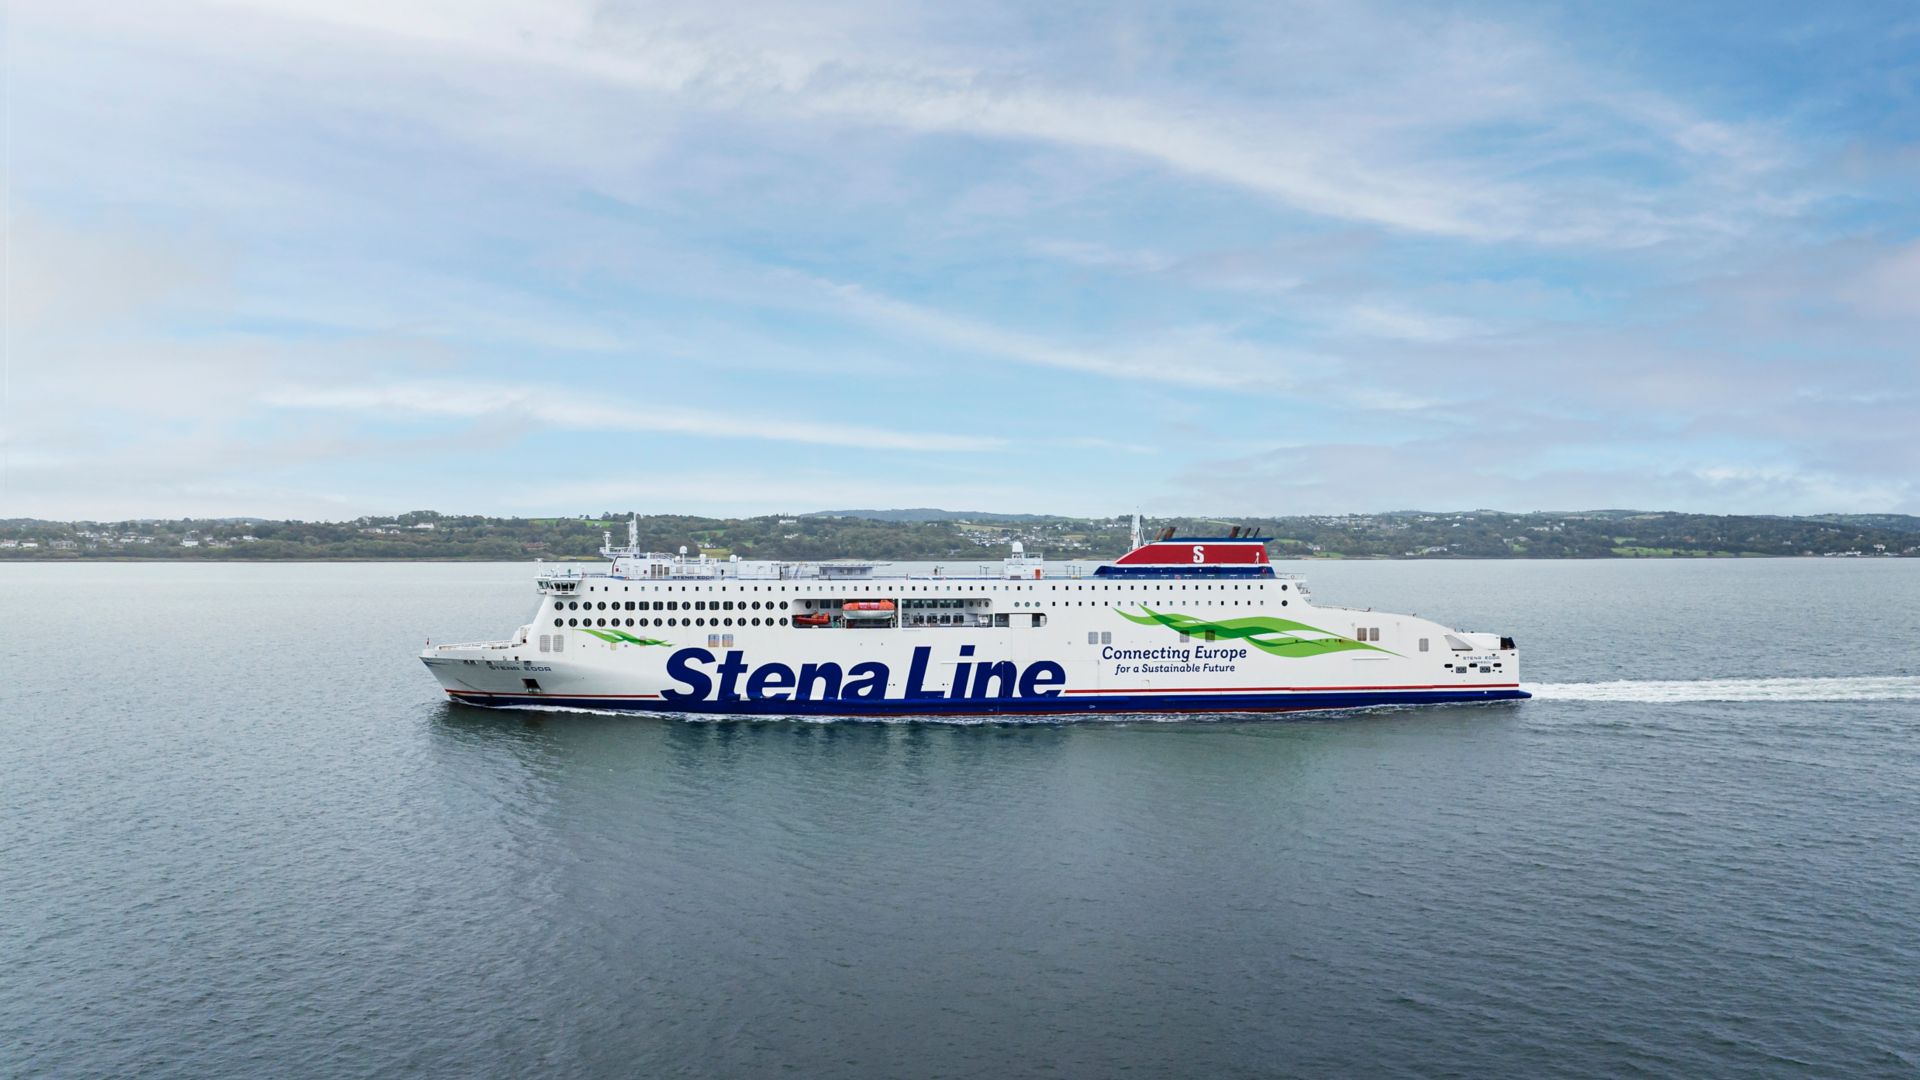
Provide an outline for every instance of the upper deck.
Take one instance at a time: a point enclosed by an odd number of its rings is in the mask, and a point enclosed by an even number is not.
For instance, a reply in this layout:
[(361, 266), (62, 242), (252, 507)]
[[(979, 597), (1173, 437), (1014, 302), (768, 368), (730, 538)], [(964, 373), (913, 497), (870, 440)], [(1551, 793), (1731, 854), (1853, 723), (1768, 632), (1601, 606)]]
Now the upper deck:
[(998, 561), (933, 565), (931, 573), (917, 574), (893, 569), (889, 564), (851, 560), (803, 561), (716, 559), (702, 554), (646, 552), (638, 548), (637, 521), (629, 523), (628, 545), (615, 548), (609, 535), (600, 553), (612, 563), (606, 571), (590, 572), (577, 567), (543, 564), (536, 580), (541, 592), (562, 595), (576, 594), (584, 581), (605, 579), (628, 582), (745, 581), (874, 582), (893, 581), (1034, 581), (1052, 577), (1081, 578), (1294, 579), (1299, 575), (1276, 574), (1267, 561), (1266, 542), (1236, 528), (1228, 537), (1173, 538), (1170, 528), (1147, 544), (1139, 542), (1137, 526), (1133, 550), (1109, 563), (1070, 562), (1058, 564), (1053, 574), (1041, 556), (1027, 554), (1022, 543), (1013, 542), (1011, 555)]

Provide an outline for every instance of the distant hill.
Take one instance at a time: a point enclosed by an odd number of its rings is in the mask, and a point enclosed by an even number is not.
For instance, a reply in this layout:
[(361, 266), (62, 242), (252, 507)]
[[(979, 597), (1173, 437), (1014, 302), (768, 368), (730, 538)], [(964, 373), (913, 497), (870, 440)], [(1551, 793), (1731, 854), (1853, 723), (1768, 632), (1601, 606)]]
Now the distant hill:
[(1835, 515), (1814, 515), (1802, 518), (1783, 518), (1789, 521), (1797, 520), (1827, 522), (1850, 527), (1883, 529), (1920, 534), (1920, 516), (1896, 514), (1839, 514)]
[[(1231, 524), (1253, 529), (1269, 541), (1274, 560), (1341, 559), (1668, 558), (1787, 556), (1920, 557), (1920, 517), (1909, 515), (1730, 516), (1618, 510), (1515, 514), (1478, 510), (1301, 516), (1151, 519), (1149, 533), (1173, 526), (1182, 535), (1218, 535)], [(420, 511), (341, 522), (274, 521), (251, 518), (68, 522), (13, 520), (0, 522), (0, 560), (136, 559), (141, 560), (448, 560), (595, 559), (607, 528), (623, 539), (627, 511), (607, 510), (593, 517), (499, 518)], [(1130, 541), (1127, 517), (1077, 518), (913, 508), (728, 519), (656, 513), (638, 517), (639, 542), (650, 551), (701, 550), (723, 557), (787, 560), (855, 558), (983, 563), (1003, 557), (1015, 540), (1050, 559), (1105, 559), (1121, 555)]]
[(829, 517), (848, 517), (887, 522), (949, 522), (954, 521), (987, 522), (995, 521), (1026, 522), (1061, 520), (1058, 516), (959, 511), (951, 511), (933, 508), (886, 509), (856, 509), (812, 512), (801, 516), (810, 518)]

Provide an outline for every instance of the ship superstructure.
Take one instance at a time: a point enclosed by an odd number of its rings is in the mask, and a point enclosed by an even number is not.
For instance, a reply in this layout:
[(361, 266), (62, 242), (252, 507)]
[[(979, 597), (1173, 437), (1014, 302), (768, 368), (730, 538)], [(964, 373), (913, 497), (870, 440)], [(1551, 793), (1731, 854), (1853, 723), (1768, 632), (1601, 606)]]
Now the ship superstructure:
[(420, 657), (452, 698), (475, 705), (712, 714), (861, 716), (1268, 712), (1525, 698), (1512, 638), (1457, 630), (1420, 617), (1315, 605), (1301, 576), (1273, 572), (1265, 540), (1237, 527), (1224, 536), (1140, 539), (1137, 518), (1133, 550), (1109, 564), (1054, 566), (1020, 548), (995, 563), (914, 574), (882, 573), (879, 564), (849, 561), (785, 562), (642, 552), (631, 522), (626, 546), (603, 546), (604, 569), (543, 565), (535, 580), (541, 602), (533, 620), (506, 640), (426, 647)]

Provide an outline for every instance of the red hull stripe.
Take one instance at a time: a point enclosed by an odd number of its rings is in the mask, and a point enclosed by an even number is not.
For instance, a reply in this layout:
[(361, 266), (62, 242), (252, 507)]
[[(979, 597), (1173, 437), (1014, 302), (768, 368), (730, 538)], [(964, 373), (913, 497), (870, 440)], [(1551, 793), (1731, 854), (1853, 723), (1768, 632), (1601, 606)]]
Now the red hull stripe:
[(1066, 689), (1066, 694), (1128, 694), (1211, 693), (1300, 692), (1340, 692), (1357, 691), (1514, 689), (1520, 687), (1518, 683), (1497, 684), (1442, 684), (1359, 686), (1254, 687), (1141, 688), (1137, 689)]
[[(551, 691), (545, 691), (545, 696), (565, 698), (580, 697), (626, 699), (659, 699), (661, 694), (573, 694)], [(446, 689), (449, 695), (485, 697), (520, 696), (528, 695), (528, 691), (503, 691), (493, 692)]]

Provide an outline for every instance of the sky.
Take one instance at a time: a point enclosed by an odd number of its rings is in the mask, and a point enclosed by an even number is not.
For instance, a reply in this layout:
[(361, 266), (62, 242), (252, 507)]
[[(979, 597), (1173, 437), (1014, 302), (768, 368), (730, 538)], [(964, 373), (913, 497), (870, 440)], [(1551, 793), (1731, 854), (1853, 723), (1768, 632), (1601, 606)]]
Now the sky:
[(628, 510), (726, 515), (905, 506), (1083, 515), (1267, 515), (1419, 509), (1662, 509), (1725, 513), (1920, 512), (1920, 9), (1909, 3), (1102, 2), (602, 3), (579, 0), (4, 0), (5, 283), (0, 518), (276, 517), (339, 519), (404, 511), (546, 515)]

